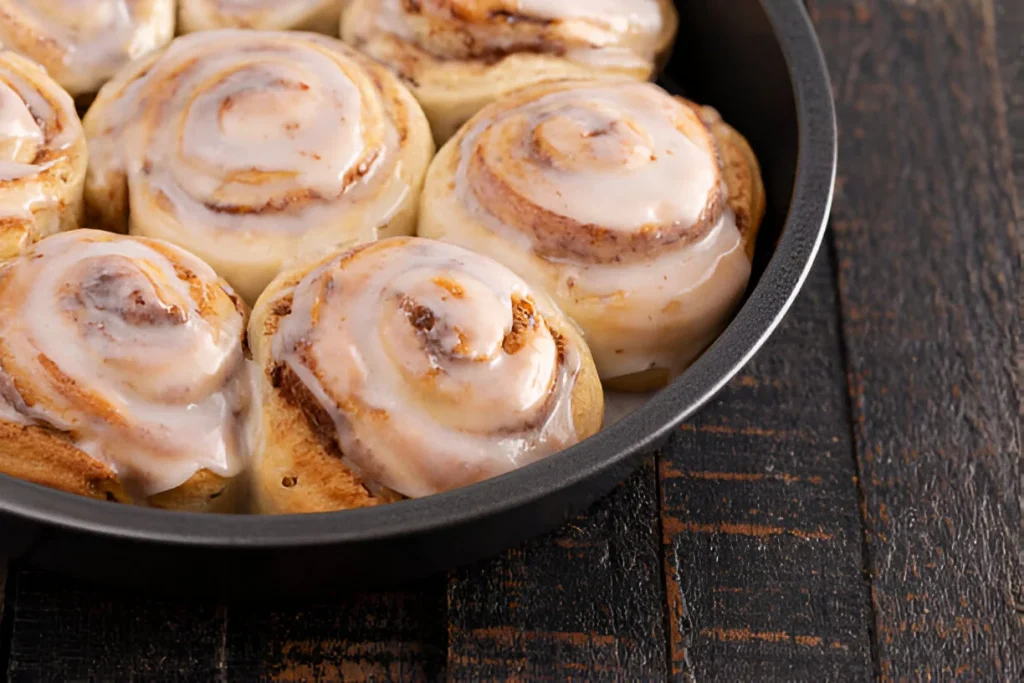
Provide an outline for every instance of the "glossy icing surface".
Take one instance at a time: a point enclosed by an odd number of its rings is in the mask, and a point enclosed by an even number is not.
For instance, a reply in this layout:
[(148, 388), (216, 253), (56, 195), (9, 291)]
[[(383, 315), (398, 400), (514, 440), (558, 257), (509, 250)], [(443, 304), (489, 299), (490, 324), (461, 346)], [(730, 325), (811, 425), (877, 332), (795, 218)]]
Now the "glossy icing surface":
[(457, 176), (458, 190), (467, 201), (487, 196), (482, 176), (503, 186), (503, 191), (522, 197), (549, 213), (570, 217), (574, 222), (599, 225), (617, 233), (628, 233), (647, 226), (685, 226), (686, 230), (699, 222), (708, 205), (708, 195), (716, 191), (721, 180), (715, 152), (692, 112), (667, 99), (657, 87), (646, 84), (618, 84), (613, 86), (591, 87), (580, 93), (569, 89), (553, 92), (496, 117), (483, 117), (462, 136), (461, 162)]
[(0, 269), (0, 419), (27, 425), (41, 425), (63, 432), (79, 449), (111, 467), (128, 487), (146, 496), (176, 488), (202, 468), (230, 478), (242, 469), (246, 455), (244, 424), (251, 396), (251, 372), (241, 349), (246, 318), (209, 266), (173, 246), (81, 229), (49, 238)]
[(63, 209), (70, 212), (81, 205), (81, 183), (85, 170), (84, 134), (71, 98), (39, 66), (12, 52), (0, 52), (0, 218), (16, 219), (0, 227), (0, 258), (17, 252), (30, 241), (56, 230), (61, 223), (56, 217)]
[(414, 238), (397, 238), (379, 242), (326, 261), (274, 299), (290, 301), (290, 311), (280, 322), (272, 341), (272, 358), (292, 371), (333, 419), (341, 452), (351, 467), (365, 479), (412, 497), (428, 495), (504, 473), (567, 447), (578, 440), (572, 414), (572, 390), (581, 362), (581, 350), (552, 323), (560, 314), (516, 276), (497, 263), (450, 244)]
[(44, 64), (59, 83), (73, 94), (94, 92), (123, 65), (167, 43), (174, 34), (174, 0), (0, 0), (0, 44), (21, 52)]
[[(727, 189), (721, 175), (715, 143), (696, 111), (650, 83), (583, 84), (544, 86), (484, 109), (443, 151), (427, 185), (423, 235), (444, 238), (497, 258), (553, 297), (583, 328), (603, 379), (612, 378), (658, 367), (678, 374), (718, 335), (746, 286), (750, 271), (742, 237), (726, 204)], [(453, 174), (446, 188), (445, 173)]]
[(251, 301), (287, 259), (319, 254), (341, 244), (373, 238), (418, 192), (418, 180), (410, 178), (403, 150), (422, 141), (408, 141), (412, 99), (384, 74), (368, 71), (368, 62), (335, 39), (304, 33), (227, 30), (198, 32), (178, 39), (159, 57), (107, 86), (85, 120), (93, 161), (89, 183), (101, 203), (105, 189), (127, 183), (132, 232), (173, 240), (204, 257)]

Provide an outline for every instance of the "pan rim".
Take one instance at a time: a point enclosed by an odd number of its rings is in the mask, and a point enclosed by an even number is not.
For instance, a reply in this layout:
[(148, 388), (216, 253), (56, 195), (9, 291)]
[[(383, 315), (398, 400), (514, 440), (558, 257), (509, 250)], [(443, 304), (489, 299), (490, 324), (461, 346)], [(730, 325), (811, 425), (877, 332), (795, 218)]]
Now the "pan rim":
[(328, 513), (272, 516), (215, 515), (128, 507), (91, 500), (0, 475), (0, 513), (69, 531), (143, 543), (198, 548), (267, 550), (344, 544), (370, 540), (398, 539), (456, 526), (530, 505), (601, 473), (650, 448), (699, 409), (741, 370), (772, 334), (801, 290), (823, 239), (834, 190), (837, 151), (835, 114), (827, 68), (809, 17), (800, 0), (760, 0), (782, 52), (793, 86), (798, 129), (798, 156), (792, 196), (781, 239), (757, 286), (727, 329), (688, 371), (636, 411), (597, 435), (558, 454), (508, 474), (447, 493), (377, 507)]

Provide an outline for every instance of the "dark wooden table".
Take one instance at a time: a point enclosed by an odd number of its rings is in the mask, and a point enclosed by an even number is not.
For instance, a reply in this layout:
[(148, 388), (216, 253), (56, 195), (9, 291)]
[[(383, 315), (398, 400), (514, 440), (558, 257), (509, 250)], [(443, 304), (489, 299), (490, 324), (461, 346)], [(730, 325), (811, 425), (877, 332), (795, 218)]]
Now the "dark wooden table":
[(830, 62), (841, 127), (840, 169), (831, 233), (801, 298), (767, 347), (717, 399), (614, 494), (565, 528), (490, 561), (429, 580), (400, 592), (361, 594), (343, 601), (286, 609), (210, 604), (186, 605), (122, 595), (21, 568), (0, 571), (0, 669), (12, 680), (240, 681), (502, 679), (893, 680), (1024, 680), (1024, 583), (1021, 504), (1021, 203), (1024, 192), (1024, 8), (1022, 0), (810, 0), (809, 6)]

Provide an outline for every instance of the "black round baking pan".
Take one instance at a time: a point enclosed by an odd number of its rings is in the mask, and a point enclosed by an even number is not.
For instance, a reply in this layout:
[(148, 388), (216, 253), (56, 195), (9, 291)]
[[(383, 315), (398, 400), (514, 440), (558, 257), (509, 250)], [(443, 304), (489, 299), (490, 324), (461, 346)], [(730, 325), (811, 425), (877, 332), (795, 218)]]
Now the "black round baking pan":
[(836, 147), (834, 113), (826, 67), (801, 0), (679, 0), (680, 34), (663, 82), (667, 87), (714, 106), (750, 140), (761, 161), (768, 194), (768, 212), (758, 241), (754, 275), (744, 304), (727, 330), (683, 376), (629, 415), (577, 446), (513, 473), (446, 494), (379, 507), (327, 514), (271, 517), (189, 514), (137, 508), (87, 500), (0, 476), (0, 554), (50, 570), (122, 587), (193, 596), (302, 598), (403, 581), (488, 556), (552, 528), (582, 510), (628, 475), (642, 455), (657, 447), (679, 423), (700, 408), (749, 360), (783, 317), (805, 279), (822, 237), (833, 191)]

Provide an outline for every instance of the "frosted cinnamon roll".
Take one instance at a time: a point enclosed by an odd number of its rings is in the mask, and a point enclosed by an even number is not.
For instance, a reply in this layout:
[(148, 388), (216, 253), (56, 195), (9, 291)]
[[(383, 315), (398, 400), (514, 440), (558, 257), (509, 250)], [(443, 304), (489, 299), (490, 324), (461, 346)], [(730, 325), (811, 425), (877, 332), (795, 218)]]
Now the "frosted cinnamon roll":
[(410, 87), (429, 117), (437, 143), (442, 143), (483, 106), (524, 85), (563, 78), (625, 77), (648, 80), (669, 53), (679, 21), (672, 0), (347, 0), (342, 12), (341, 33), (344, 40), (391, 67)]
[(282, 274), (270, 285), (255, 308), (249, 327), (262, 401), (253, 472), (256, 504), (265, 513), (310, 512), (369, 506), (403, 497), (420, 497), (464, 486), (536, 461), (596, 433), (602, 420), (603, 397), (589, 351), (572, 324), (544, 297), (498, 263), (454, 245), (403, 236), (364, 245)]
[(0, 55), (0, 260), (13, 256), (41, 237), (78, 226), (82, 216), (82, 195), (87, 163), (87, 151), (84, 133), (72, 100), (45, 72), (42, 67), (12, 52), (2, 51)]
[(246, 419), (251, 398), (251, 369), (245, 357), (246, 307), (204, 262), (171, 244), (90, 230), (77, 230), (48, 237), (17, 258), (0, 265), (0, 473), (93, 498), (167, 508), (200, 511), (229, 511), (245, 487), (236, 483), (246, 457)]
[(163, 239), (179, 244), (208, 261), (250, 304), (289, 260), (314, 255), (357, 241), (414, 232), (418, 197), (433, 147), (428, 125), (413, 97), (388, 71), (336, 40), (310, 33), (225, 30), (195, 33), (176, 39), (168, 49), (133, 63), (103, 88), (84, 120), (91, 161), (85, 189), (86, 209), (92, 225)]
[(44, 66), (52, 77), (73, 96), (93, 94), (123, 66), (133, 60), (168, 43), (175, 33), (175, 0), (0, 0), (0, 45), (29, 57)]
[(672, 97), (651, 83), (586, 81), (544, 84), (520, 91), (478, 113), (438, 154), (428, 174), (421, 210), (420, 234), (451, 241), (496, 258), (554, 299), (582, 328), (602, 379), (614, 388), (644, 390), (660, 387), (690, 364), (725, 327), (742, 296), (750, 275), (754, 240), (766, 206), (757, 160), (743, 137), (723, 122), (715, 110)]
[(226, 28), (235, 28), (269, 30), (304, 30), (337, 36), (340, 11), (342, 0), (179, 0), (179, 29), (181, 33)]

